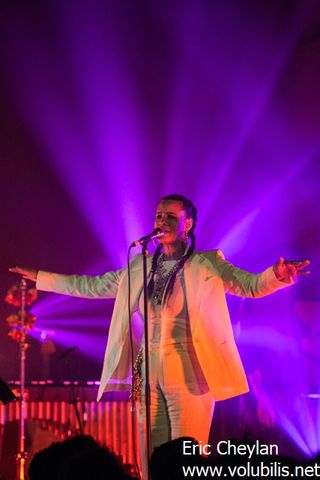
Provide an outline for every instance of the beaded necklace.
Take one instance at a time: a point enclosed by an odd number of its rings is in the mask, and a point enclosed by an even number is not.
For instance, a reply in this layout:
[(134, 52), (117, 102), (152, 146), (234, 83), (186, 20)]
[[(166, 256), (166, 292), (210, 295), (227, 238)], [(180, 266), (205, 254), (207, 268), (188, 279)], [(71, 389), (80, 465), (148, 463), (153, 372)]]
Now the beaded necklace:
[(164, 260), (165, 256), (163, 252), (158, 259), (155, 275), (154, 287), (151, 299), (154, 305), (160, 305), (162, 301), (163, 296), (167, 283), (171, 276), (177, 272), (179, 268), (179, 264), (181, 259), (176, 260), (172, 268), (167, 272), (167, 271), (164, 265)]

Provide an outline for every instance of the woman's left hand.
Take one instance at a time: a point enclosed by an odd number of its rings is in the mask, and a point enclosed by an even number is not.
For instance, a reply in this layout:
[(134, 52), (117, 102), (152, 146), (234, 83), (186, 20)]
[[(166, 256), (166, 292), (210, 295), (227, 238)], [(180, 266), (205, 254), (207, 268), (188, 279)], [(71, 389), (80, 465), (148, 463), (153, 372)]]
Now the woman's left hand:
[(281, 256), (279, 260), (273, 267), (276, 278), (280, 281), (286, 282), (287, 283), (291, 283), (293, 277), (299, 275), (305, 275), (310, 274), (310, 270), (303, 270), (311, 263), (310, 260), (285, 260)]

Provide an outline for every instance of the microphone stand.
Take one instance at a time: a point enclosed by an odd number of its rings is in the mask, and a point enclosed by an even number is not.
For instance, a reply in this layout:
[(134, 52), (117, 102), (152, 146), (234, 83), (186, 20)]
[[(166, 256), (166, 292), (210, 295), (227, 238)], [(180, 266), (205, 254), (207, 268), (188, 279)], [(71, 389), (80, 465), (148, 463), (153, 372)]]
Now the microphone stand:
[(25, 464), (27, 453), (25, 450), (25, 383), (25, 370), (26, 350), (28, 346), (26, 342), (26, 327), (25, 323), (26, 307), (26, 281), (23, 277), (20, 282), (21, 302), (21, 335), (19, 344), (20, 354), (20, 409), (19, 438), (19, 450), (16, 456), (17, 464), (17, 480), (25, 480)]
[(151, 480), (150, 469), (151, 447), (151, 432), (150, 409), (150, 395), (149, 372), (149, 342), (148, 319), (148, 300), (147, 277), (147, 241), (142, 243), (143, 267), (143, 278), (144, 308), (144, 344), (145, 356), (145, 400), (146, 422), (146, 445), (147, 467), (147, 480)]
[(73, 378), (74, 378), (71, 371), (70, 363), (68, 359), (69, 355), (74, 351), (74, 347), (71, 347), (73, 348), (67, 350), (64, 354), (60, 355), (60, 359), (62, 359), (66, 368), (68, 375), (70, 379), (71, 395), (71, 399), (70, 404), (73, 405), (80, 433), (82, 435), (84, 434), (83, 423), (80, 414), (78, 406), (77, 397)]

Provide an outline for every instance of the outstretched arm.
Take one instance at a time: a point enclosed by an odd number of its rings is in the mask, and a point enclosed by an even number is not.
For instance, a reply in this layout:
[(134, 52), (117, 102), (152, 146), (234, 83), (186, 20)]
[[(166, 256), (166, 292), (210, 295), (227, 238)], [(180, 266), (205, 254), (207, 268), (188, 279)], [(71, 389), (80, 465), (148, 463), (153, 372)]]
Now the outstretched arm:
[(108, 272), (101, 276), (73, 275), (65, 275), (56, 273), (46, 272), (39, 270), (26, 268), (17, 266), (9, 269), (10, 272), (17, 273), (23, 276), (23, 277), (36, 283), (36, 288), (39, 290), (86, 298), (113, 298), (116, 296), (120, 279), (124, 273), (123, 269), (112, 272)]
[(279, 261), (272, 267), (270, 267), (260, 274), (252, 274), (236, 267), (231, 263), (225, 259), (220, 249), (216, 253), (216, 264), (222, 279), (224, 283), (225, 291), (235, 295), (249, 297), (259, 297), (267, 295), (279, 289), (294, 283), (293, 277), (300, 274), (307, 274), (311, 272), (302, 270), (311, 263), (309, 260), (300, 261), (296, 260), (290, 260), (286, 261), (281, 257)]

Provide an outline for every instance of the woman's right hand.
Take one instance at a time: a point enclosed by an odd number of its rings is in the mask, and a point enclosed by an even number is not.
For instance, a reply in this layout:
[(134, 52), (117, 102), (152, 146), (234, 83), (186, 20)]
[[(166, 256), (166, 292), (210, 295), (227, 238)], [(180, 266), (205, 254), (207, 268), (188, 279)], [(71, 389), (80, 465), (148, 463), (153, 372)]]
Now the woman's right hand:
[(17, 267), (10, 267), (9, 270), (11, 272), (20, 274), (24, 278), (31, 281), (36, 282), (37, 278), (38, 270), (34, 269), (27, 268), (23, 267), (15, 266)]

